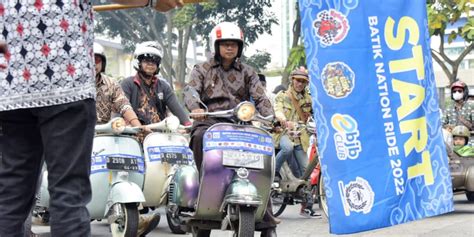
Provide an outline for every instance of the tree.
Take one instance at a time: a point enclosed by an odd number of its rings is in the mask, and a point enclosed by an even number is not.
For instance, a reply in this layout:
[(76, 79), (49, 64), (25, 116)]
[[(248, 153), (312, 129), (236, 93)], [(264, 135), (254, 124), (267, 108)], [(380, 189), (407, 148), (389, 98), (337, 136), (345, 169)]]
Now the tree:
[[(429, 31), (431, 36), (440, 38), (440, 44), (438, 49), (431, 49), (433, 59), (439, 64), (451, 83), (457, 80), (458, 69), (460, 64), (467, 54), (472, 51), (474, 47), (474, 19), (470, 12), (474, 5), (474, 0), (428, 0), (428, 7)], [(466, 46), (456, 59), (452, 59), (447, 56), (445, 50), (445, 33), (449, 34), (447, 38), (448, 42), (449, 43), (453, 42), (457, 37), (461, 37), (466, 42)], [(456, 29), (446, 33), (446, 29), (451, 25), (459, 21), (462, 16), (466, 16), (467, 20), (465, 23)]]
[(285, 68), (283, 72), (281, 85), (289, 85), (289, 75), (292, 70), (297, 66), (302, 66), (301, 62), (302, 62), (304, 57), (304, 65), (306, 65), (306, 58), (304, 49), (304, 45), (299, 43), (301, 35), (301, 20), (299, 6), (299, 1), (296, 1), (295, 7), (296, 9), (296, 18), (293, 25), (293, 37), (292, 46), (290, 51), (290, 55), (287, 60)]
[[(236, 22), (244, 31), (246, 43), (252, 43), (264, 32), (271, 33), (271, 25), (278, 23), (276, 17), (266, 10), (271, 7), (271, 2), (266, 2), (259, 4), (255, 4), (251, 1), (239, 1), (217, 0), (212, 2), (192, 5), (188, 5), (180, 9), (163, 14), (147, 9), (143, 9), (105, 12), (98, 14), (96, 31), (111, 37), (115, 37), (120, 36), (122, 43), (130, 50), (135, 43), (148, 40), (157, 40), (163, 44), (165, 51), (164, 57), (162, 61), (163, 68), (162, 73), (171, 83), (175, 77), (178, 83), (184, 83), (187, 66), (186, 61), (186, 55), (188, 46), (190, 39), (207, 39), (210, 32), (217, 22), (226, 21)], [(175, 60), (172, 56), (172, 48), (173, 44), (177, 44), (178, 57)]]
[(271, 60), (271, 54), (267, 52), (263, 51), (257, 50), (257, 53), (249, 57), (246, 57), (244, 56), (242, 61), (251, 66), (259, 73), (267, 69), (266, 68), (266, 67)]
[[(451, 83), (457, 80), (457, 75), (459, 66), (462, 61), (474, 48), (474, 19), (471, 12), (474, 6), (474, 0), (427, 0), (427, 6), (429, 25), (429, 31), (431, 35), (440, 39), (440, 45), (438, 49), (431, 49), (433, 57), (443, 70)], [(306, 61), (306, 57), (304, 51), (304, 45), (298, 44), (301, 31), (300, 29), (298, 3), (296, 3), (298, 17), (295, 21), (293, 31), (293, 43), (284, 72), (282, 83), (288, 83), (288, 73), (294, 68), (300, 65), (304, 65)], [(450, 32), (448, 38), (448, 43), (450, 43), (458, 37), (463, 38), (467, 45), (455, 60), (450, 59), (445, 52), (445, 33), (447, 26), (459, 21), (461, 16), (466, 16), (467, 20), (463, 25)]]

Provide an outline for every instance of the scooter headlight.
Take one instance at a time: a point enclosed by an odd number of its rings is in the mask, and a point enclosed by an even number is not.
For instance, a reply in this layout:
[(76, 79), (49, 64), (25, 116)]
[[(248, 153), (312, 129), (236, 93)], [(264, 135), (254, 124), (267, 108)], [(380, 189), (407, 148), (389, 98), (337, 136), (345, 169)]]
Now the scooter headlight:
[(166, 126), (168, 130), (172, 131), (176, 131), (179, 127), (180, 123), (179, 119), (175, 116), (170, 116), (166, 118)]
[(118, 134), (122, 133), (125, 129), (126, 124), (124, 119), (122, 118), (117, 118), (111, 123), (111, 127), (114, 134)]
[(256, 113), (256, 109), (254, 105), (252, 103), (248, 102), (243, 102), (237, 107), (236, 111), (236, 115), (239, 120), (246, 122), (251, 121), (254, 117)]

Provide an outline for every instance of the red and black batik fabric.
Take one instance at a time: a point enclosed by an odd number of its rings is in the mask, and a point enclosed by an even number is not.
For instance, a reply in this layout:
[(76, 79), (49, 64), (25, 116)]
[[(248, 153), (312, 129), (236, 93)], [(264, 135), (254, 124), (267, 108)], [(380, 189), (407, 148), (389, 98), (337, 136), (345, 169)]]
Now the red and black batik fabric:
[(0, 5), (0, 41), (7, 41), (8, 51), (5, 55), (0, 55), (0, 64), (8, 65), (6, 69), (0, 69), (0, 111), (48, 106), (72, 102), (95, 97), (95, 83), (92, 46), (93, 42), (93, 26), (92, 7), (89, 0), (1, 0)]

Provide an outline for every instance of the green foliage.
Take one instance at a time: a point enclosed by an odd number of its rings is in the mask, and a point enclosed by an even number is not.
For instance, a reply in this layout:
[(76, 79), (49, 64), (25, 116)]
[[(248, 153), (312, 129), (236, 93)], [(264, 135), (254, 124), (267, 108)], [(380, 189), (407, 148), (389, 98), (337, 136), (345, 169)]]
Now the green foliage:
[[(431, 36), (439, 37), (440, 41), (439, 49), (431, 49), (433, 58), (441, 67), (444, 72), (452, 83), (456, 80), (459, 66), (465, 57), (474, 47), (474, 19), (472, 15), (472, 10), (474, 7), (474, 0), (428, 0), (427, 4), (428, 22), (429, 32)], [(444, 38), (446, 33), (448, 43), (452, 43), (457, 37), (461, 37), (468, 44), (459, 54), (456, 59), (449, 58), (446, 54), (444, 45), (445, 41)], [(452, 28), (452, 25), (460, 22), (464, 22), (461, 26), (456, 28), (450, 32), (446, 32), (446, 29)], [(462, 16), (468, 19), (465, 21), (460, 21)]]
[(102, 35), (105, 35), (111, 38), (121, 37), (122, 43), (128, 51), (133, 51), (135, 44), (143, 41), (152, 40), (163, 37), (163, 29), (166, 23), (166, 18), (164, 14), (156, 14), (156, 11), (148, 8), (143, 8), (139, 9), (135, 9), (115, 11), (106, 11), (95, 14), (97, 22), (95, 26), (95, 32)]
[(257, 50), (257, 53), (248, 58), (244, 56), (242, 60), (245, 63), (253, 67), (259, 73), (266, 70), (267, 65), (271, 62), (271, 54), (267, 52), (263, 51)]
[[(211, 30), (218, 22), (225, 21), (235, 22), (243, 29), (246, 43), (253, 43), (262, 33), (271, 33), (271, 26), (278, 23), (276, 16), (267, 10), (273, 5), (268, 1), (260, 4), (256, 4), (252, 1), (239, 1), (218, 0), (208, 3), (188, 5), (178, 10), (173, 11), (172, 24), (174, 28), (181, 29), (192, 24), (194, 33), (207, 39)], [(165, 15), (147, 8), (140, 9), (102, 12), (96, 14), (97, 24), (94, 32), (112, 37), (121, 37), (123, 44), (129, 48), (137, 42), (148, 40), (155, 40), (165, 38), (163, 32), (167, 22)], [(177, 36), (173, 34), (173, 41), (176, 41)]]
[(300, 66), (305, 66), (306, 68), (306, 56), (304, 46), (305, 45), (301, 44), (291, 49), (290, 54), (288, 59), (289, 63), (288, 68), (287, 66), (288, 72), (294, 71), (293, 70), (296, 68)]
[(461, 36), (469, 42), (473, 42), (474, 40), (474, 17), (470, 17), (466, 23), (461, 29)]
[(458, 21), (463, 16), (467, 16), (468, 19), (464, 25), (458, 28), (451, 32), (448, 38), (448, 42), (450, 43), (457, 37), (461, 37), (468, 42), (472, 42), (474, 39), (474, 20), (470, 12), (472, 7), (474, 7), (474, 0), (437, 0), (435, 1), (429, 1), (428, 6), (429, 31), (431, 35), (443, 35), (448, 27)]

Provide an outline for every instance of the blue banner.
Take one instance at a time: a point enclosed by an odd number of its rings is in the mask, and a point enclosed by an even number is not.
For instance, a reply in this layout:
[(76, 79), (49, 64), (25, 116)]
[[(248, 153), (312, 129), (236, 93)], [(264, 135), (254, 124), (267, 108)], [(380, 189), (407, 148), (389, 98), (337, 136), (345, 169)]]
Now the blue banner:
[(233, 131), (226, 130), (224, 131), (209, 131), (204, 134), (203, 150), (206, 151), (215, 149), (226, 150), (239, 150), (252, 152), (269, 155), (273, 155), (273, 151), (274, 147), (272, 137), (268, 135), (260, 134), (251, 132), (232, 130)]
[(351, 233), (394, 225), (426, 217), (442, 214), (453, 210), (452, 191), (448, 160), (442, 136), (438, 99), (432, 67), (425, 1), (381, 0), (300, 0), (302, 30), (310, 75), (314, 114), (317, 125), (319, 151), (322, 165), (322, 172), (328, 203), (330, 227), (330, 233), (342, 234)]

